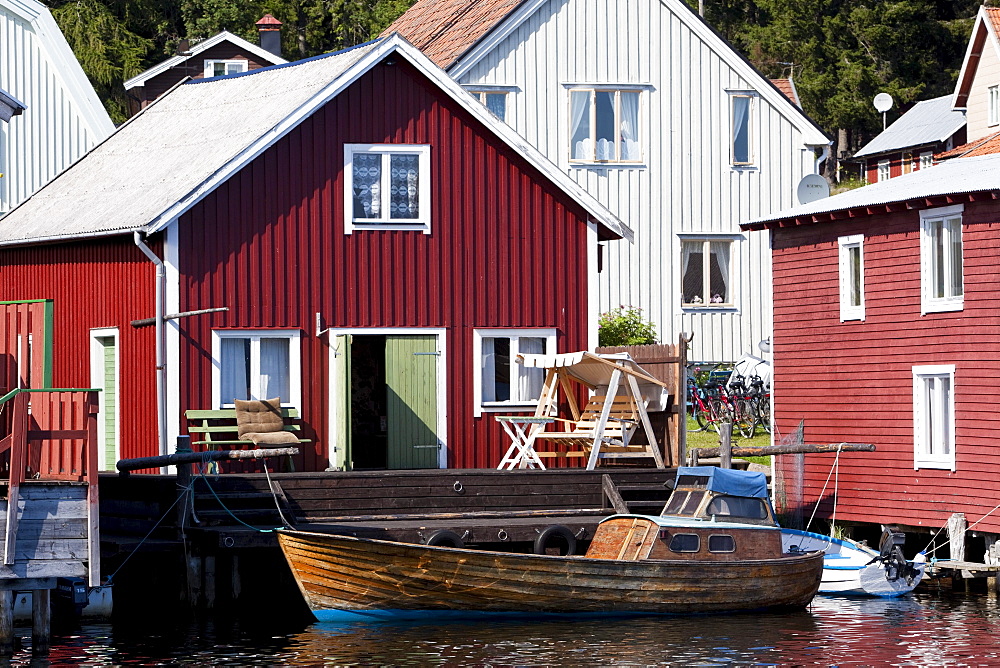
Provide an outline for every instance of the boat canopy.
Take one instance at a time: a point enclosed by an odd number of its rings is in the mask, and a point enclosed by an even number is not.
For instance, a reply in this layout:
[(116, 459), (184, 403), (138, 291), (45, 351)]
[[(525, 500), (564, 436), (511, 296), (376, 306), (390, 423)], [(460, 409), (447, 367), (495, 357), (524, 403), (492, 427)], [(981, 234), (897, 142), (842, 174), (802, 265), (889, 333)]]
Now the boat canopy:
[[(737, 496), (764, 498), (768, 498), (766, 475), (762, 472), (754, 472), (732, 469), (724, 469), (715, 467), (703, 466), (701, 467), (678, 467), (676, 475), (677, 485), (691, 484), (695, 481), (683, 481), (682, 477), (689, 477), (708, 478), (705, 486), (709, 491)], [(702, 486), (700, 480), (697, 485)]]

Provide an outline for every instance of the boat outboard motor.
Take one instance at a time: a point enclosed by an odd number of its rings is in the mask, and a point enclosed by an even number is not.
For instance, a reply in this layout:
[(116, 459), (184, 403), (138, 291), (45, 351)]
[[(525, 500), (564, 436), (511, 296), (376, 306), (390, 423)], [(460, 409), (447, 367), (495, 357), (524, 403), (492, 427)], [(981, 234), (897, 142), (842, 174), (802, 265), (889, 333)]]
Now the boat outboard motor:
[(878, 561), (882, 562), (885, 568), (887, 581), (894, 581), (902, 577), (909, 583), (919, 574), (918, 570), (904, 558), (901, 546), (905, 543), (905, 534), (901, 532), (894, 526), (883, 526), (883, 531), (879, 544), (879, 556), (873, 559), (870, 563)]

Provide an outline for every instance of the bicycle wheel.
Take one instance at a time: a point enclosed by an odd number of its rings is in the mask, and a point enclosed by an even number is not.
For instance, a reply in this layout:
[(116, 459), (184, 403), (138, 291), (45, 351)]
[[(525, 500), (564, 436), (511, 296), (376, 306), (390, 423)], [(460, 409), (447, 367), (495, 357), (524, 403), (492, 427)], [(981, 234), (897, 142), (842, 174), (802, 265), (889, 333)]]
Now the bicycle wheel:
[(709, 428), (718, 433), (720, 430), (719, 424), (723, 422), (733, 423), (733, 419), (730, 408), (720, 397), (712, 397), (709, 401), (709, 409), (710, 415)]
[(750, 401), (745, 398), (737, 398), (734, 404), (734, 428), (739, 434), (745, 438), (752, 438), (755, 432), (756, 418), (754, 409)]
[(701, 401), (697, 401), (694, 405), (694, 418), (699, 427), (696, 431), (705, 431), (712, 422), (712, 417), (710, 407)]
[(766, 433), (771, 433), (771, 418), (770, 397), (767, 395), (759, 398), (757, 402), (757, 421), (758, 423)]

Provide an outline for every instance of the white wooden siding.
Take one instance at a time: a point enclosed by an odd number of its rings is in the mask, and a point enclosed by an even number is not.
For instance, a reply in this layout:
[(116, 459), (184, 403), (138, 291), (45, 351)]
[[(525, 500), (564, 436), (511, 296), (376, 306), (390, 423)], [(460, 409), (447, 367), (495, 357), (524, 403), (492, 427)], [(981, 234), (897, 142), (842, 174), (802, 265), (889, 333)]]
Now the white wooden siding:
[(4, 175), (0, 180), (0, 215), (11, 209), (53, 178), (113, 131), (113, 125), (47, 9), (33, 0), (0, 0), (0, 87), (27, 107), (20, 115), (12, 117), (8, 123), (0, 123), (0, 170)]
[[(759, 78), (749, 81), (739, 74), (747, 66), (713, 37), (704, 40), (688, 25), (699, 20), (692, 14), (683, 21), (669, 3), (658, 0), (549, 0), (473, 66), (458, 64), (460, 84), (516, 85), (520, 90), (508, 97), (508, 122), (635, 230), (635, 243), (612, 242), (605, 245), (598, 307), (601, 312), (619, 305), (639, 306), (655, 322), (661, 341), (673, 341), (681, 330), (694, 333), (689, 360), (733, 360), (748, 352), (759, 353), (756, 343), (771, 334), (771, 282), (769, 240), (765, 233), (744, 234), (732, 249), (735, 308), (722, 312), (683, 310), (680, 306), (680, 233), (739, 234), (738, 223), (796, 204), (795, 191), (800, 178), (813, 171), (813, 151), (805, 144), (806, 132), (816, 141), (817, 131), (794, 112), (777, 109), (760, 94), (753, 99), (754, 168), (731, 168), (729, 90), (759, 90), (769, 84)], [(643, 167), (576, 168), (568, 164), (568, 83), (643, 85), (640, 117)]]
[(997, 50), (992, 37), (988, 36), (982, 50), (981, 57), (975, 73), (968, 97), (966, 117), (967, 121), (967, 140), (971, 142), (992, 134), (1000, 130), (1000, 125), (988, 126), (988, 103), (989, 97), (988, 90), (990, 86), (1000, 85), (1000, 59), (997, 54)]

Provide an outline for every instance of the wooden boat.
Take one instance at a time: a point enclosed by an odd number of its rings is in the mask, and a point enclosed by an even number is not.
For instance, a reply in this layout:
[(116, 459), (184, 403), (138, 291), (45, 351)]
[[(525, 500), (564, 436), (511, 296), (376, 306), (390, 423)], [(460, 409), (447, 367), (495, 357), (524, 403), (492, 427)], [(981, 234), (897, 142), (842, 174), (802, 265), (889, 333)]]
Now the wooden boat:
[[(824, 552), (824, 569), (819, 593), (846, 595), (900, 596), (913, 590), (921, 580), (926, 564), (922, 554), (911, 560), (906, 560), (901, 550), (903, 534), (888, 527), (884, 532), (878, 550), (856, 542), (795, 529), (781, 528), (783, 550), (787, 552), (810, 552), (818, 550)], [(661, 515), (673, 518), (688, 518), (695, 521), (712, 522), (720, 519), (757, 525), (778, 526), (768, 496), (764, 473), (706, 467), (679, 467), (674, 490)]]
[(287, 530), (278, 532), (280, 545), (308, 605), (319, 620), (406, 618), (426, 615), (467, 617), (470, 613), (533, 614), (561, 613), (609, 615), (647, 613), (686, 614), (805, 607), (817, 592), (822, 570), (822, 552), (782, 554), (779, 529), (728, 522), (705, 523), (637, 515), (614, 515), (601, 522), (585, 556), (519, 554), (402, 543), (329, 534)]

